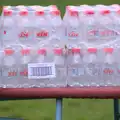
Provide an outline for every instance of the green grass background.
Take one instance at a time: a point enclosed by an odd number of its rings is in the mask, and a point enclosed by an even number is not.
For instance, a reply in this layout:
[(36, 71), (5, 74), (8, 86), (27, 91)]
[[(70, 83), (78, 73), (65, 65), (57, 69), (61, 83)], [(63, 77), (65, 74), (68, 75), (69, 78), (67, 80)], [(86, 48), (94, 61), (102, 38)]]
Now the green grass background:
[[(63, 106), (63, 120), (113, 120), (113, 100), (86, 99), (64, 99)], [(18, 117), (23, 118), (26, 120), (54, 120), (55, 118), (55, 100), (47, 100), (43, 99), (45, 100), (37, 100), (11, 101), (1, 101), (0, 104), (0, 116)], [(16, 5), (20, 4), (29, 5), (45, 5), (56, 4), (62, 12), (62, 16), (64, 14), (65, 6), (67, 5), (71, 5), (90, 4), (113, 4), (120, 3), (120, 1), (118, 0), (0, 0), (0, 5)]]

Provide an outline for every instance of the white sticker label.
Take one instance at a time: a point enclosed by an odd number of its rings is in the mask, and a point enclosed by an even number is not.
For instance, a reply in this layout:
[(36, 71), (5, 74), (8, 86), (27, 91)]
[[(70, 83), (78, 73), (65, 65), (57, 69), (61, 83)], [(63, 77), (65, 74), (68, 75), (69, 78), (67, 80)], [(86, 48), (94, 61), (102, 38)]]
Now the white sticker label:
[(55, 64), (53, 63), (31, 63), (33, 64), (28, 64), (28, 79), (34, 79), (49, 78), (55, 78), (56, 77)]

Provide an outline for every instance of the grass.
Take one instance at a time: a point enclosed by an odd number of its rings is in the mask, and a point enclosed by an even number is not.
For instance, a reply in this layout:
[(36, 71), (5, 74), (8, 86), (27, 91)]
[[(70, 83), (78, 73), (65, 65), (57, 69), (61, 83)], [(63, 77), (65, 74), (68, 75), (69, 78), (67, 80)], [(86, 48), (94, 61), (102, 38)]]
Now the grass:
[[(64, 99), (63, 106), (63, 120), (113, 120), (113, 105), (112, 100), (99, 100), (94, 99), (90, 100), (91, 99)], [(55, 118), (55, 100), (26, 100), (24, 101), (10, 101), (6, 102), (6, 101), (0, 103), (0, 116), (5, 116), (14, 117), (23, 118), (26, 120), (54, 120)]]
[[(93, 100), (87, 99), (64, 99), (63, 112), (63, 120), (113, 120), (113, 104), (112, 100), (101, 100), (91, 99)], [(19, 101), (1, 101), (0, 104), (0, 116), (18, 117), (23, 118), (26, 120), (51, 120), (55, 119), (55, 100), (29, 100), (21, 101), (17, 100)], [(16, 5), (20, 4), (29, 5), (33, 4), (46, 5), (55, 4), (59, 7), (62, 12), (63, 15), (65, 8), (66, 5), (71, 5), (90, 4), (111, 4), (120, 3), (120, 1), (118, 0), (40, 0), (0, 0), (0, 5)]]

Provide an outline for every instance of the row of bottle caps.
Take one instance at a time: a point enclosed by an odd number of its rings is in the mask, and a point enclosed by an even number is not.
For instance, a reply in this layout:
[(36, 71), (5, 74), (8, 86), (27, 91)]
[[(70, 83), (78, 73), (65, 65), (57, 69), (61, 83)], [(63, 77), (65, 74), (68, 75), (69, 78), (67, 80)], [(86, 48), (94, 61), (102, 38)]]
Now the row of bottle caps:
[[(66, 8), (66, 12), (69, 11), (73, 11), (71, 10), (76, 11), (80, 13), (84, 12), (86, 14), (92, 14), (100, 12), (100, 13), (104, 15), (104, 14), (108, 14), (114, 12), (118, 13), (119, 15), (120, 13), (120, 5), (116, 4), (110, 5), (106, 6), (108, 5), (104, 5), (100, 4), (101, 5), (91, 5), (93, 6), (87, 5), (73, 6), (67, 6)], [(91, 11), (88, 10), (92, 9), (91, 10)], [(86, 11), (87, 10), (89, 11)]]
[(31, 16), (34, 17), (33, 15), (39, 15), (37, 16), (47, 14), (57, 15), (60, 15), (60, 12), (56, 5), (51, 5), (46, 7), (40, 6), (28, 6), (21, 5), (17, 6), (4, 6), (3, 9), (2, 15), (4, 19), (4, 16), (8, 16), (15, 15), (26, 16), (27, 14), (30, 18)]
[(31, 6), (17, 5), (19, 6), (5, 6), (3, 7), (3, 11), (9, 10), (7, 11), (12, 10), (14, 12), (18, 13), (23, 10), (25, 10), (31, 12), (33, 11), (34, 12), (38, 10), (44, 11), (47, 12), (59, 10), (58, 9), (56, 5), (52, 5), (46, 6), (47, 7), (37, 5)]
[[(119, 13), (120, 9), (120, 5), (112, 5), (108, 6), (102, 5), (91, 6), (87, 5), (73, 6), (67, 6), (63, 21), (62, 21), (61, 17), (57, 17), (53, 18), (48, 15), (47, 19), (43, 17), (44, 13), (52, 13), (52, 15), (55, 15), (60, 16), (60, 10), (55, 5), (51, 5), (46, 7), (40, 6), (7, 6), (3, 7), (3, 19), (2, 34), (2, 40), (1, 47), (4, 44), (9, 46), (9, 44), (15, 44), (40, 46), (42, 40), (43, 44), (53, 44), (53, 46), (59, 46), (60, 43), (63, 48), (63, 45), (67, 44), (68, 48), (70, 46), (78, 45), (82, 40), (82, 42), (97, 43), (97, 45), (105, 43), (109, 41), (113, 41), (118, 40), (119, 42), (120, 30), (119, 23), (120, 23), (118, 15), (115, 19), (113, 19), (113, 15), (112, 13), (110, 17), (108, 14), (113, 12), (110, 11), (116, 11), (114, 12)], [(106, 15), (107, 13), (107, 16), (103, 17), (99, 16), (96, 16), (101, 18), (99, 19), (95, 19), (97, 18), (93, 16), (87, 18), (82, 16), (80, 17), (81, 21), (76, 18), (76, 16), (81, 15), (80, 12), (82, 12), (88, 15), (94, 15), (94, 14), (97, 9), (101, 13)], [(19, 18), (19, 17), (13, 15), (11, 19), (7, 18), (4, 19), (4, 16), (11, 16), (12, 14), (13, 13), (18, 14), (23, 17)], [(43, 16), (39, 19), (38, 17), (37, 19), (31, 16), (32, 14), (30, 13), (35, 13), (34, 15)], [(18, 25), (14, 19), (14, 18), (18, 20)], [(29, 19), (29, 13), (31, 14), (30, 15), (31, 19)], [(26, 16), (27, 14), (28, 16), (24, 18), (23, 16)], [(70, 13), (69, 15), (67, 14)], [(61, 43), (58, 42), (60, 41)]]
[[(110, 6), (103, 5), (99, 4), (101, 5), (94, 5), (96, 6), (91, 5), (93, 6), (88, 5), (72, 6), (66, 6), (66, 12), (74, 11), (79, 12), (83, 12), (83, 11), (87, 14), (94, 14), (94, 12), (101, 11), (101, 14), (109, 14), (111, 12), (115, 12), (119, 14), (120, 14), (120, 5), (118, 4), (108, 5)], [(12, 10), (14, 13), (14, 11), (18, 12), (24, 10), (31, 12), (34, 11), (34, 12), (37, 11), (43, 11), (47, 13), (48, 12), (59, 10), (58, 9), (56, 5), (42, 6), (36, 5), (32, 6), (28, 6), (20, 5), (18, 6), (5, 6), (3, 7), (3, 11), (8, 10)], [(90, 8), (92, 10), (94, 11), (89, 11)], [(75, 12), (71, 14), (76, 14)], [(87, 10), (88, 8), (88, 11), (85, 10)], [(106, 11), (103, 11), (104, 10)]]
[[(52, 49), (48, 48), (47, 49), (45, 48), (35, 49), (27, 48), (19, 50), (17, 50), (8, 48), (1, 51), (0, 59), (2, 60), (5, 56), (7, 60), (11, 65), (11, 63), (9, 61), (10, 58), (13, 58), (17, 60), (17, 58), (24, 58), (23, 64), (27, 64), (32, 61), (29, 61), (29, 58), (32, 58), (33, 61), (37, 60), (36, 59), (36, 57), (40, 57), (39, 61), (37, 62), (46, 62), (43, 60), (47, 60), (49, 63), (52, 59), (53, 62), (55, 58), (59, 64), (63, 64), (63, 60), (64, 61), (68, 60), (69, 63), (66, 64), (73, 64), (90, 63), (99, 63), (107, 62), (109, 64), (116, 63), (120, 62), (119, 61), (118, 57), (120, 53), (120, 49), (112, 48), (104, 48), (100, 49), (94, 48), (89, 48), (85, 49), (75, 48), (70, 49), (56, 48)], [(28, 59), (26, 59), (27, 57)], [(60, 61), (61, 59), (62, 61)]]
[[(119, 50), (115, 48), (115, 49), (111, 47), (107, 48), (98, 49), (96, 48), (90, 47), (86, 49), (76, 48), (67, 49), (59, 48), (54, 48), (53, 51), (54, 53), (59, 55), (60, 54), (67, 54), (71, 52), (72, 53), (81, 53), (82, 50), (82, 54), (84, 52), (93, 53), (97, 53), (98, 51), (102, 51), (106, 53), (112, 53), (116, 50)], [(4, 51), (3, 52), (6, 54), (4, 55), (11, 55), (15, 53), (16, 51), (17, 53), (20, 52), (22, 55), (26, 55), (31, 53), (36, 54), (34, 53), (42, 54), (46, 54), (47, 52), (50, 53), (51, 51), (50, 50), (52, 49), (46, 48), (35, 49), (27, 48), (23, 48), (19, 51), (19, 50), (17, 50), (10, 48), (6, 48), (0, 52)]]

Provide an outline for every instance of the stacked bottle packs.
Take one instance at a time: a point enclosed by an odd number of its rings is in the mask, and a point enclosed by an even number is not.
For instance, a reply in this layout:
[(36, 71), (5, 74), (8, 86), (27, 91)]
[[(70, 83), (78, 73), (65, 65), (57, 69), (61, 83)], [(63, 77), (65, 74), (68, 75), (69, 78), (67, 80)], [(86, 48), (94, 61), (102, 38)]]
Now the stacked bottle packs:
[(68, 55), (68, 75), (67, 80), (69, 85), (72, 86), (78, 87), (79, 86), (83, 87), (84, 86), (88, 87), (93, 86), (119, 86), (120, 84), (119, 77), (119, 64), (118, 60), (116, 60), (119, 55), (119, 50), (117, 49), (111, 48), (113, 47), (108, 48), (106, 47), (101, 49), (97, 48), (90, 48), (92, 47), (85, 49), (76, 48), (72, 48)]
[[(63, 30), (62, 29), (62, 20), (60, 15), (60, 11), (58, 10), (56, 6), (52, 6), (52, 5), (47, 7), (37, 6), (15, 6), (17, 7), (12, 6), (4, 7), (2, 15), (2, 21), (4, 30), (3, 32), (2, 45), (6, 47), (6, 46), (15, 45), (27, 46), (31, 47), (38, 46), (42, 43), (46, 41), (46, 43), (51, 42), (53, 38), (56, 39), (56, 35), (58, 36), (57, 39), (61, 39), (60, 38), (62, 35)], [(55, 33), (56, 32), (58, 33)]]
[(1, 20), (2, 27), (1, 44), (1, 78), (2, 76), (1, 82), (1, 86), (6, 87), (40, 87), (61, 87), (66, 86), (65, 73), (66, 71), (63, 44), (61, 40), (63, 36), (63, 27), (62, 20), (61, 18), (59, 9), (54, 5), (44, 7), (42, 6), (7, 6), (3, 8), (3, 10)]
[(1, 57), (2, 58), (1, 65), (1, 74), (2, 80), (1, 82), (2, 86), (9, 87), (50, 87), (61, 87), (66, 85), (65, 77), (67, 76), (65, 74), (66, 70), (66, 66), (65, 68), (63, 49), (61, 48), (55, 48), (50, 51), (49, 49), (45, 48), (34, 49), (28, 48), (23, 48), (19, 51), (15, 51), (17, 50), (9, 48), (5, 49), (4, 50)]
[(20, 88), (37, 87), (64, 87), (69, 86), (73, 87), (108, 86), (120, 86), (120, 78), (119, 80), (120, 72), (119, 67), (120, 59), (119, 61), (120, 45), (119, 39), (120, 37), (120, 6), (115, 4), (110, 6), (100, 5), (91, 6), (87, 5), (73, 6), (67, 6), (63, 19), (63, 21), (61, 17), (60, 11), (55, 5), (45, 6), (25, 6), (21, 5), (17, 6), (7, 6), (3, 7), (2, 15), (0, 21), (0, 49), (0, 87)]
[(80, 6), (68, 6), (67, 5), (66, 10), (63, 20), (66, 27), (66, 35), (68, 42), (67, 41), (68, 46), (78, 45), (83, 42), (87, 43), (87, 45), (96, 45), (105, 44), (109, 42), (113, 42), (116, 41), (120, 34), (119, 35), (119, 30), (120, 32), (118, 25), (119, 27), (120, 18), (119, 20), (120, 14), (120, 6), (118, 5), (114, 5), (108, 6), (102, 5), (90, 6), (86, 5), (82, 5)]
[(117, 56), (119, 56), (120, 48), (119, 40), (120, 36), (120, 29), (119, 25), (120, 17), (120, 6), (115, 4), (115, 5), (106, 6), (104, 5), (99, 5), (91, 6), (87, 5), (73, 6), (68, 6), (67, 5), (65, 14), (63, 18), (63, 21), (65, 28), (66, 45), (69, 51), (69, 53), (67, 56), (67, 67), (68, 65), (67, 73), (68, 71), (67, 77), (67, 81), (68, 85), (77, 87), (82, 86), (80, 87), (87, 86), (115, 86), (120, 85), (118, 68), (119, 64), (119, 60), (118, 60)]

